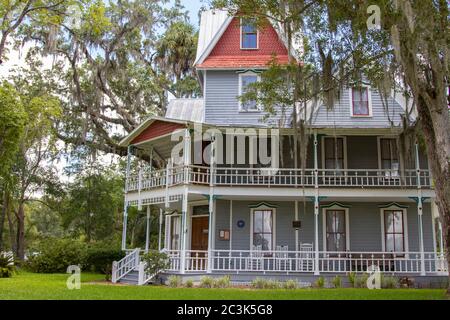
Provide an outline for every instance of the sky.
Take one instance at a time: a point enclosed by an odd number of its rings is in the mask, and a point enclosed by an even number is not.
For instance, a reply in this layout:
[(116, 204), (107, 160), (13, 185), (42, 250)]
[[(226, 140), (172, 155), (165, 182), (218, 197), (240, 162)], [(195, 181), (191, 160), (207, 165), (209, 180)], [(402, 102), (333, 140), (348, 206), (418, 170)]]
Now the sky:
[(207, 6), (206, 5), (205, 1), (201, 0), (180, 0), (181, 4), (189, 11), (190, 20), (193, 25), (197, 27), (198, 27), (199, 22), (198, 15), (199, 10), (202, 6), (203, 5)]

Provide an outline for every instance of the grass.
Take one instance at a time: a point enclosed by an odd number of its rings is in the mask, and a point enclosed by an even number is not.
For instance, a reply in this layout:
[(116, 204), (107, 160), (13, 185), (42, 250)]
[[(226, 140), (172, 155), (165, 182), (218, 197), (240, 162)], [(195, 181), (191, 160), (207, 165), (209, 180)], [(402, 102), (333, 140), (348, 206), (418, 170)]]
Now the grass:
[(12, 278), (0, 279), (0, 300), (33, 300), (37, 299), (52, 300), (97, 300), (120, 299), (179, 300), (275, 300), (279, 299), (288, 300), (376, 300), (380, 299), (387, 300), (427, 300), (446, 299), (445, 290), (425, 289), (395, 289), (387, 290), (349, 289), (302, 289), (292, 290), (278, 289), (274, 290), (226, 289), (178, 288), (170, 288), (162, 286), (142, 286), (112, 285), (104, 281), (104, 275), (83, 273), (81, 277), (82, 282), (80, 290), (67, 290), (66, 285), (67, 274), (38, 274), (22, 272)]

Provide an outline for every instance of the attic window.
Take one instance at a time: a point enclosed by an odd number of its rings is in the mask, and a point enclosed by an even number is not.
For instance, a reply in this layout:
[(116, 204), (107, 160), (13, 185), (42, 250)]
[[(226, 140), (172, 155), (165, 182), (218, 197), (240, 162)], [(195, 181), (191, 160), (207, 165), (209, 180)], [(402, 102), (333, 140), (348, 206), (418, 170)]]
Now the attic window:
[(258, 31), (254, 20), (250, 19), (242, 19), (241, 24), (241, 49), (258, 49)]
[(355, 87), (351, 89), (352, 107), (352, 116), (361, 117), (371, 117), (371, 103), (369, 87), (363, 86), (361, 87)]

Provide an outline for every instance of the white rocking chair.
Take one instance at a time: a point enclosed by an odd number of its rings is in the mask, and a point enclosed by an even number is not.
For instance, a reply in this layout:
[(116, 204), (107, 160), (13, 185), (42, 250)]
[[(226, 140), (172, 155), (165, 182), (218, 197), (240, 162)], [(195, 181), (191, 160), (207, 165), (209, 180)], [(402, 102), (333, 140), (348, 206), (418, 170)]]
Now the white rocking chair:
[(286, 270), (290, 269), (288, 257), (288, 246), (286, 245), (284, 246), (276, 246), (275, 260), (276, 270)]
[(251, 249), (248, 259), (247, 257), (246, 269), (251, 271), (256, 270), (261, 270), (262, 268), (263, 256), (262, 249), (262, 245), (257, 245), (259, 246), (252, 246), (252, 251)]
[(313, 244), (311, 243), (300, 243), (299, 249), (300, 249), (299, 257), (298, 262), (297, 269), (300, 271), (304, 271), (306, 272), (313, 271), (313, 263), (314, 255)]

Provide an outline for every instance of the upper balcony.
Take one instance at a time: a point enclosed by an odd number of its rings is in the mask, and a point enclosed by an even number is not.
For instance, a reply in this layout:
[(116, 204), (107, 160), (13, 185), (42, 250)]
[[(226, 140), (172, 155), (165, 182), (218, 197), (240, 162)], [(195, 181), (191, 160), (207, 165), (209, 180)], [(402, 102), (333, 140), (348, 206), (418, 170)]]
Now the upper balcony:
[(354, 169), (337, 170), (329, 169), (297, 169), (249, 168), (236, 168), (230, 167), (224, 168), (218, 167), (214, 168), (203, 166), (188, 165), (190, 166), (177, 166), (146, 172), (142, 171), (138, 174), (129, 176), (126, 183), (126, 192), (139, 192), (153, 189), (177, 186), (183, 184), (190, 184), (210, 186), (223, 186), (276, 187), (289, 187), (293, 188), (302, 187), (313, 188), (317, 186), (331, 188), (341, 187), (352, 188), (393, 188), (406, 189), (419, 188), (431, 189), (433, 185), (429, 170), (415, 170), (409, 169), (404, 171), (381, 169), (376, 170)]

